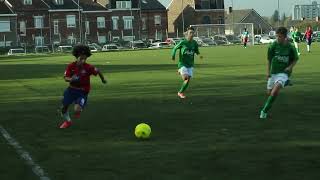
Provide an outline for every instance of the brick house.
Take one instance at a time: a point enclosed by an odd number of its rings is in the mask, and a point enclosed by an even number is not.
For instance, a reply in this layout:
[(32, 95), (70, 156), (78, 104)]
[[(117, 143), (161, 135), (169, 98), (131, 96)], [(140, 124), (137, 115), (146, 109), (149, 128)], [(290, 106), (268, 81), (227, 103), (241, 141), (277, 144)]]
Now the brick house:
[(141, 5), (141, 12), (139, 30), (140, 34), (139, 35), (139, 39), (146, 40), (165, 40), (167, 37), (168, 22), (167, 11), (166, 9), (159, 1), (155, 0), (150, 0), (146, 1), (140, 1)]
[(133, 39), (149, 40), (150, 39), (159, 39), (164, 40), (167, 28), (167, 15), (165, 7), (160, 3), (156, 0), (98, 0), (99, 3), (106, 6), (106, 8), (110, 11), (111, 17), (111, 30), (109, 36), (111, 41), (116, 41), (120, 39), (126, 41), (130, 41)]
[(17, 30), (18, 38), (17, 40), (20, 45), (32, 47), (33, 46), (39, 46), (46, 45), (50, 44), (50, 39), (49, 16), (49, 11), (48, 13), (49, 8), (47, 4), (46, 4), (40, 0), (7, 0), (12, 6), (13, 11), (17, 14), (17, 25), (18, 23)]
[(71, 45), (75, 44), (81, 40), (80, 34), (79, 17), (82, 14), (80, 13), (82, 9), (72, 0), (42, 0), (43, 2), (47, 4), (49, 8), (48, 11), (50, 15), (50, 19), (48, 19), (48, 23), (50, 21), (51, 36), (52, 45)]
[(182, 33), (185, 28), (193, 24), (224, 24), (224, 0), (179, 0), (181, 1), (175, 0), (159, 0), (166, 8), (168, 12), (168, 30), (170, 35), (175, 35), (176, 33), (182, 36)]
[(267, 33), (271, 30), (273, 29), (272, 25), (268, 22), (262, 17), (253, 9), (245, 9), (241, 10), (233, 10), (232, 13), (227, 13), (226, 11), (225, 19), (226, 23), (231, 24), (233, 20), (234, 23), (253, 23), (254, 33), (257, 34), (262, 34)]
[(7, 1), (3, 0), (1, 1), (0, 2), (0, 48), (3, 47), (17, 46), (17, 22), (16, 20), (17, 16), (12, 9), (12, 5)]
[(102, 5), (96, 1), (88, 0), (80, 0), (80, 6), (82, 9), (81, 13), (82, 17), (83, 37), (83, 42), (87, 44), (88, 43), (93, 43), (93, 42), (101, 44), (106, 44), (111, 38), (111, 14), (109, 10), (108, 10)]

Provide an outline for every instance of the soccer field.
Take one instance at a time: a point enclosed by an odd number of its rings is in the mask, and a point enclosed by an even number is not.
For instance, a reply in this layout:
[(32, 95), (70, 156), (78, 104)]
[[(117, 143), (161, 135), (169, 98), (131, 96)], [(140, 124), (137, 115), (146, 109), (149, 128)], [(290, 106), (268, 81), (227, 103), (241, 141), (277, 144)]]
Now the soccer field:
[[(203, 60), (196, 59), (194, 77), (187, 92), (188, 98), (183, 101), (176, 96), (182, 82), (177, 73), (176, 62), (170, 61), (170, 50), (154, 50), (101, 53), (93, 54), (88, 61), (104, 72), (108, 81), (107, 85), (102, 84), (98, 77), (92, 77), (92, 90), (89, 96), (88, 105), (79, 120), (69, 129), (58, 129), (61, 119), (57, 114), (63, 92), (67, 85), (62, 78), (67, 63), (73, 60), (72, 55), (9, 57), (0, 57), (0, 124), (21, 146), (44, 171), (51, 180), (235, 180), (310, 180), (320, 179), (320, 112), (319, 108), (320, 96), (320, 46), (315, 43), (312, 53), (307, 53), (304, 48), (292, 77), (293, 85), (283, 90), (271, 110), (271, 118), (264, 120), (259, 119), (259, 112), (266, 99), (266, 56), (267, 46), (257, 46), (244, 49), (240, 46), (200, 48)], [(31, 180), (40, 179), (32, 171), (31, 166), (26, 163), (1, 134), (0, 139), (0, 180)], [(141, 122), (148, 123), (152, 128), (152, 138), (143, 142), (134, 137), (134, 127)]]

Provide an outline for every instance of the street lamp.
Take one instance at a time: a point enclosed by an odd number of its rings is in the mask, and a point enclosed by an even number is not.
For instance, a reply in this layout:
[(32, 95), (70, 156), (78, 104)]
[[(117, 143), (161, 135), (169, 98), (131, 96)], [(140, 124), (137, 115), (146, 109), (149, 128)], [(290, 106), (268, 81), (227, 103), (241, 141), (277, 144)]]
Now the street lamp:
[(182, 26), (183, 34), (185, 32), (184, 28), (185, 28), (184, 13), (184, 7), (183, 9), (184, 0), (181, 1), (182, 17)]

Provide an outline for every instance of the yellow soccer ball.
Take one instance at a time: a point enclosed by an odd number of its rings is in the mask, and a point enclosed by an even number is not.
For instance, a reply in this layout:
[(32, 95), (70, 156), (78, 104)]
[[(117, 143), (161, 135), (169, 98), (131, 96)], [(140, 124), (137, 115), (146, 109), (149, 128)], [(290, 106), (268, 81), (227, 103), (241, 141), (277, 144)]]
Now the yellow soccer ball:
[(151, 128), (148, 124), (142, 123), (138, 124), (135, 128), (135, 132), (134, 132), (136, 137), (140, 139), (146, 139), (150, 137), (151, 133)]

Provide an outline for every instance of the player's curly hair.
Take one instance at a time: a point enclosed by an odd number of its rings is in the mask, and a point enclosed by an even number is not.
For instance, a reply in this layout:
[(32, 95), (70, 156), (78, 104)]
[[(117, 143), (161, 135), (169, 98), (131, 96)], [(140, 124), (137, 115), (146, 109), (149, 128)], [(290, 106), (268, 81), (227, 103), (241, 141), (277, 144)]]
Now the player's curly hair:
[(281, 34), (286, 36), (288, 32), (287, 28), (283, 27), (279, 27), (276, 31), (276, 34)]
[(85, 56), (90, 57), (92, 55), (90, 50), (89, 46), (83, 44), (79, 44), (75, 46), (74, 45), (72, 53), (74, 57), (75, 56), (77, 58), (82, 55), (87, 55)]
[(187, 32), (189, 30), (195, 31), (195, 29), (191, 26), (187, 28)]

